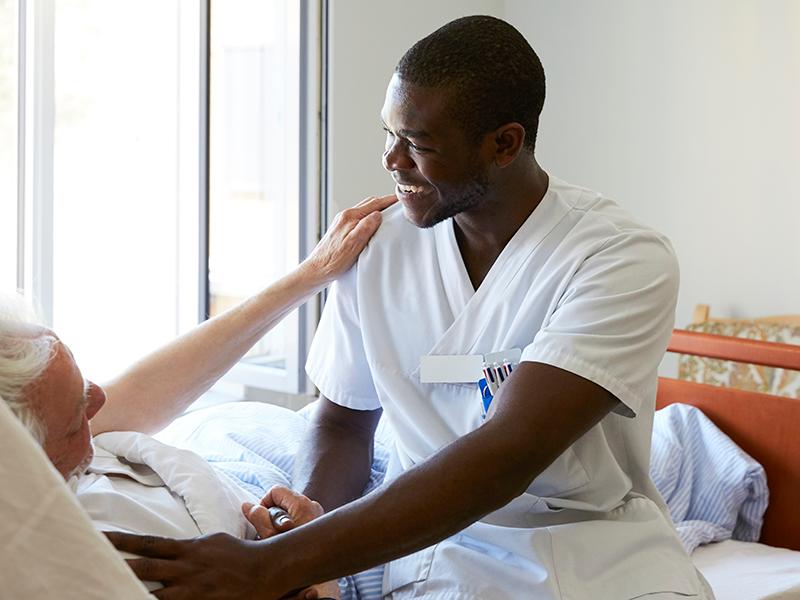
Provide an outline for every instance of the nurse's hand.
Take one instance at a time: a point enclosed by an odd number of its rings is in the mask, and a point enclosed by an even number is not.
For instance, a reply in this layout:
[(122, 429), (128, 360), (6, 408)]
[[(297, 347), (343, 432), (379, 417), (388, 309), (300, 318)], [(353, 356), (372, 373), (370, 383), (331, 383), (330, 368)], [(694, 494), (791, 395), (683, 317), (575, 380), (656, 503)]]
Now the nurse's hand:
[(285, 581), (281, 576), (284, 570), (282, 566), (291, 557), (272, 548), (269, 541), (254, 541), (242, 540), (223, 533), (208, 534), (197, 538), (178, 540), (148, 535), (141, 535), (118, 532), (105, 532), (106, 536), (118, 550), (135, 554), (143, 558), (125, 560), (136, 576), (143, 581), (157, 581), (165, 586), (150, 593), (160, 600), (311, 600), (324, 597), (341, 598), (337, 583), (331, 582), (286, 592)]
[(371, 197), (338, 214), (324, 236), (306, 259), (300, 264), (299, 269), (308, 273), (312, 279), (319, 280), (327, 285), (341, 276), (354, 264), (358, 256), (381, 223), (381, 211), (398, 201), (394, 194), (381, 197)]
[(242, 513), (255, 528), (260, 538), (265, 539), (309, 522), (325, 513), (320, 504), (284, 486), (276, 485), (271, 488), (258, 505), (246, 502), (242, 506)]
[(266, 546), (270, 542), (241, 540), (224, 533), (215, 533), (191, 539), (180, 540), (115, 532), (106, 532), (106, 536), (118, 550), (130, 552), (142, 557), (126, 561), (137, 577), (144, 581), (157, 581), (163, 583), (164, 588), (153, 591), (152, 595), (162, 600), (236, 599), (247, 600), (256, 599), (275, 600), (283, 595), (274, 579), (280, 575), (273, 570), (273, 563), (268, 556), (269, 550)]

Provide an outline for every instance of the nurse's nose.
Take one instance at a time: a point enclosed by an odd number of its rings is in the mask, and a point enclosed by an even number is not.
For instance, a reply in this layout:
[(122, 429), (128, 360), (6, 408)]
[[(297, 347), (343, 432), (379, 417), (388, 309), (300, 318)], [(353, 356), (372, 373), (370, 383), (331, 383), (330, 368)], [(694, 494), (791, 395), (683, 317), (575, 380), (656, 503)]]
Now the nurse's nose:
[(408, 154), (407, 147), (399, 139), (392, 142), (388, 142), (382, 160), (384, 168), (388, 171), (408, 170), (414, 167), (414, 162)]

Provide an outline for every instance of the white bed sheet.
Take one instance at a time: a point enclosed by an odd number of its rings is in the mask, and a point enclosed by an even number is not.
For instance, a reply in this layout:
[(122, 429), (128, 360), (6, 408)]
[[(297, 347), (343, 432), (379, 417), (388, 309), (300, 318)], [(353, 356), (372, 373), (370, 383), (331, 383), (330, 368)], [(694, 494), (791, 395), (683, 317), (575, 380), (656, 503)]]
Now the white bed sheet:
[(693, 562), (706, 578), (714, 591), (717, 600), (800, 600), (800, 552), (773, 547), (758, 543), (729, 540), (697, 547), (691, 555)]

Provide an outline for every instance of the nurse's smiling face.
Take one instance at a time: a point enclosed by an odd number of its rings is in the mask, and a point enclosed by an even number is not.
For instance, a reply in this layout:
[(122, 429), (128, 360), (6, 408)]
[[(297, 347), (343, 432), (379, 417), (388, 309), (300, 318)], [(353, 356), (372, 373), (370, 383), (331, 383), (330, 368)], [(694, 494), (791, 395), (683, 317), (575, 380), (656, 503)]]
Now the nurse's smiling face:
[(449, 115), (446, 94), (441, 90), (407, 84), (395, 74), (389, 84), (381, 116), (387, 134), (383, 165), (392, 175), (396, 183), (396, 194), (403, 206), (406, 218), (417, 227), (430, 227), (446, 219), (481, 206), (490, 190), (488, 163), (484, 158), (484, 148), (469, 142), (461, 125)]

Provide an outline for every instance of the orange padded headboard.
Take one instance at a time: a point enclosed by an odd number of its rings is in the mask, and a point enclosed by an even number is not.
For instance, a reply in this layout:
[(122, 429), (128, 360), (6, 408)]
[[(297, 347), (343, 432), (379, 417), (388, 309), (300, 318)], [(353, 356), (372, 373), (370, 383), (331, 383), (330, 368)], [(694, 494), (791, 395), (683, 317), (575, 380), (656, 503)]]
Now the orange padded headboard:
[[(697, 406), (736, 443), (765, 468), (770, 495), (769, 505), (765, 514), (760, 542), (770, 545), (800, 550), (800, 400), (671, 379), (659, 378), (657, 409), (676, 402)], [(800, 370), (800, 346), (782, 344), (679, 330), (675, 330), (667, 351), (727, 360)]]

